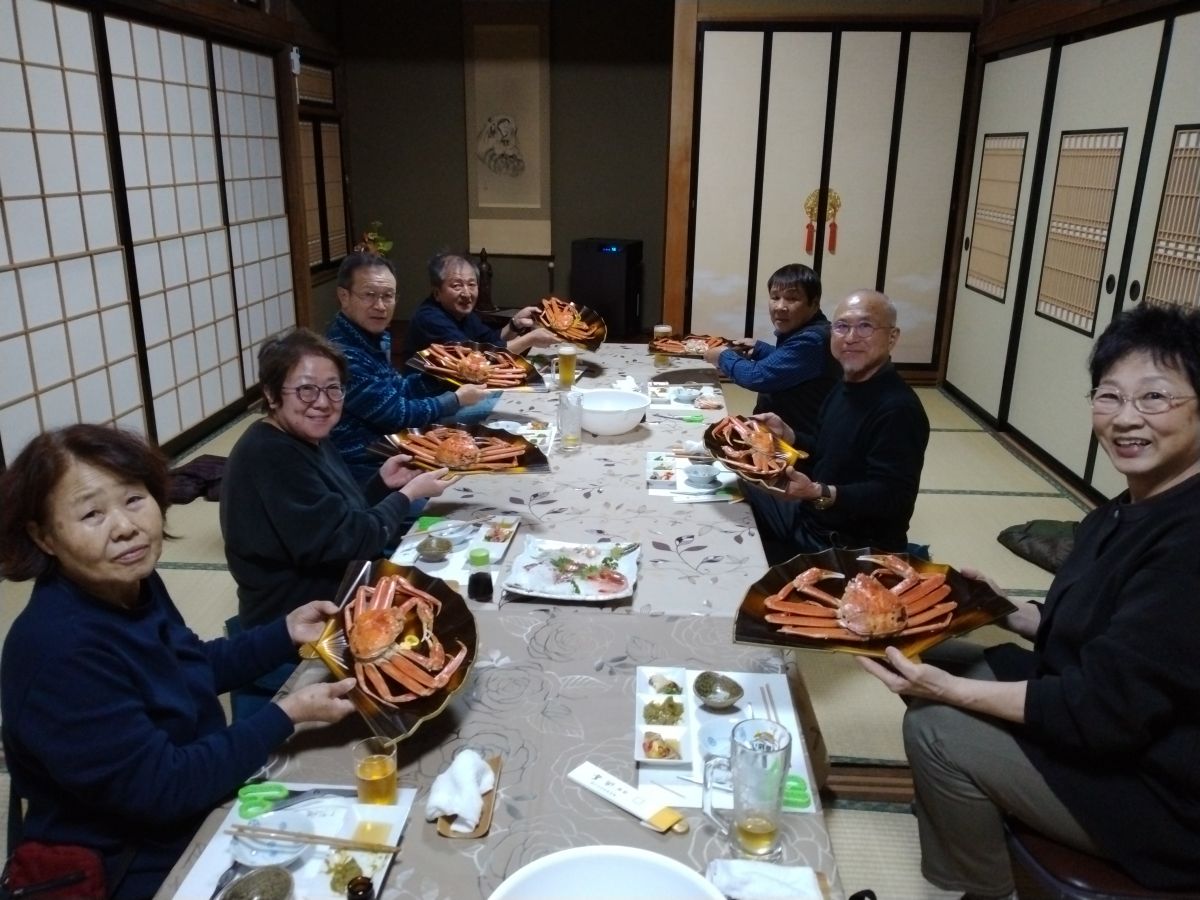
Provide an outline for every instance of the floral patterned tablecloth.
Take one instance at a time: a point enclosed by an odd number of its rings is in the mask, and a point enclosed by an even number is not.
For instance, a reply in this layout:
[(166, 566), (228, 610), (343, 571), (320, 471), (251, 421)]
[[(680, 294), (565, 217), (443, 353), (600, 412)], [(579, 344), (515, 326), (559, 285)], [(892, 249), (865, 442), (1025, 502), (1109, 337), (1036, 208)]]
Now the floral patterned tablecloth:
[[(521, 527), (504, 563), (518, 555), (523, 535), (584, 542), (642, 542), (641, 569), (633, 599), (604, 605), (542, 600), (469, 604), (477, 618), (479, 645), (475, 667), (445, 711), (400, 745), (402, 781), (420, 792), (382, 896), (385, 900), (487, 897), (505, 878), (527, 863), (562, 848), (599, 844), (624, 844), (661, 852), (702, 871), (709, 860), (727, 853), (726, 843), (697, 810), (685, 810), (691, 829), (687, 835), (657, 835), (617, 808), (568, 781), (566, 774), (587, 759), (629, 783), (637, 783), (633, 756), (635, 672), (639, 664), (787, 673), (807, 749), (812, 784), (823, 783), (828, 758), (793, 655), (781, 649), (733, 644), (733, 617), (747, 589), (767, 568), (748, 503), (677, 504), (646, 492), (645, 453), (700, 439), (705, 426), (725, 415), (725, 410), (706, 411), (704, 424), (656, 418), (652, 405), (650, 419), (625, 436), (601, 437), (585, 434), (582, 451), (567, 454), (551, 449), (549, 475), (471, 475), (429, 504), (428, 513), (470, 519), (494, 512), (520, 516)], [(481, 840), (444, 839), (422, 818), (430, 786), (462, 747), (504, 760), (491, 833)], [(355, 715), (335, 727), (307, 729), (294, 735), (268, 769), (270, 779), (304, 783), (353, 783), (349, 745), (370, 732)], [(604, 345), (598, 352), (581, 354), (582, 388), (609, 386), (618, 379), (716, 382), (715, 369), (690, 360), (673, 360), (670, 369), (655, 369), (644, 345)], [(843, 897), (822, 813), (785, 815), (784, 863), (810, 865), (821, 875), (828, 897)], [(493, 419), (524, 417), (554, 422), (557, 395), (505, 393), (492, 414)], [(226, 812), (219, 808), (210, 817), (157, 896), (170, 898)], [(322, 663), (304, 662), (284, 690), (328, 676)]]
[[(651, 405), (647, 420), (625, 435), (605, 437), (584, 433), (582, 450), (565, 454), (556, 446), (549, 450), (551, 473), (516, 475), (474, 474), (464, 477), (427, 507), (427, 513), (472, 520), (492, 512), (520, 517), (521, 527), (497, 575), (502, 581), (506, 566), (518, 554), (526, 536), (577, 542), (641, 542), (642, 556), (636, 591), (632, 598), (613, 605), (619, 610), (653, 613), (734, 615), (750, 585), (765, 573), (767, 566), (748, 503), (674, 503), (670, 497), (649, 495), (645, 478), (646, 453), (700, 441), (705, 427), (727, 415), (724, 409), (705, 411), (702, 423), (688, 423), (674, 417), (688, 410)], [(645, 345), (605, 344), (597, 352), (580, 354), (581, 368), (590, 373), (577, 383), (581, 390), (612, 386), (617, 381), (631, 377), (643, 391), (649, 379), (717, 384), (716, 369), (692, 360), (673, 360), (670, 368), (655, 368)], [(554, 422), (557, 410), (557, 391), (545, 393), (505, 393), (492, 411), (491, 421), (520, 418)]]
[[(567, 780), (566, 774), (587, 759), (629, 783), (637, 782), (633, 756), (635, 672), (638, 665), (663, 665), (788, 674), (798, 711), (803, 711), (802, 686), (785, 651), (732, 644), (730, 620), (719, 616), (599, 615), (590, 609), (474, 604), (481, 642), (474, 670), (445, 712), (400, 745), (401, 783), (420, 791), (402, 841), (404, 849), (389, 872), (382, 895), (385, 900), (487, 897), (507, 876), (538, 857), (572, 846), (611, 844), (635, 846), (666, 854), (702, 872), (710, 860), (727, 854), (727, 844), (697, 810), (683, 810), (692, 829), (685, 835), (655, 833), (624, 812)], [(431, 783), (463, 747), (503, 759), (492, 829), (484, 839), (460, 840), (442, 838), (422, 817)], [(268, 771), (274, 781), (352, 784), (349, 744), (368, 733), (365, 723), (356, 716), (334, 727), (308, 730), (293, 736)], [(843, 897), (820, 809), (813, 813), (784, 815), (784, 864), (807, 864), (822, 874), (829, 898)], [(170, 898), (226, 812), (222, 808), (213, 813), (158, 895)], [(320, 662), (303, 663), (288, 688), (327, 676)]]

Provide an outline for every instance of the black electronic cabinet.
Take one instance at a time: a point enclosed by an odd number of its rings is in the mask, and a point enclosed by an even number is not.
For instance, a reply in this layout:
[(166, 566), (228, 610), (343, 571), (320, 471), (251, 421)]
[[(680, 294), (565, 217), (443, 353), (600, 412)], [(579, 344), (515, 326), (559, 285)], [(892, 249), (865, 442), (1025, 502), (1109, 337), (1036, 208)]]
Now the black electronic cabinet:
[(643, 279), (643, 245), (640, 239), (585, 238), (572, 241), (572, 256), (569, 299), (595, 310), (606, 320), (609, 340), (636, 338), (641, 332), (641, 303)]

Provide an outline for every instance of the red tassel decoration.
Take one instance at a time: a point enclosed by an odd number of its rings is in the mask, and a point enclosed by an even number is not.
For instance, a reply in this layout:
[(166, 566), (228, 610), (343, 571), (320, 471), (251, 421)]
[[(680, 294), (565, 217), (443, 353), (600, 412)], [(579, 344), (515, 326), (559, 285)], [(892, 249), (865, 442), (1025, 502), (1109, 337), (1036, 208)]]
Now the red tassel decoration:
[(815, 229), (815, 225), (810, 221), (806, 227), (806, 236), (805, 249), (807, 254), (812, 255), (814, 251)]
[(837, 227), (836, 222), (828, 222), (828, 239), (827, 244), (829, 253), (832, 255), (836, 253), (837, 241)]

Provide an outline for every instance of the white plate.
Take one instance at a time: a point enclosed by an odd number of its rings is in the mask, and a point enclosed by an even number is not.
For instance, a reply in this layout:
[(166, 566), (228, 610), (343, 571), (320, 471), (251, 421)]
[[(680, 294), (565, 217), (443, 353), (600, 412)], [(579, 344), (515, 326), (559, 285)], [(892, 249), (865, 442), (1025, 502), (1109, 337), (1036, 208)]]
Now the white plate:
[[(299, 858), (311, 845), (304, 843), (253, 836), (235, 835), (230, 846), (230, 853), (236, 861), (250, 867), (259, 867), (271, 865), (285, 866)], [(247, 826), (307, 834), (315, 833), (313, 823), (306, 813), (296, 808), (275, 812), (269, 812), (248, 821)]]
[(616, 561), (616, 571), (625, 576), (626, 584), (616, 591), (602, 591), (596, 587), (596, 582), (581, 578), (559, 579), (559, 573), (550, 561), (564, 557), (585, 565), (596, 565), (616, 548), (629, 546), (623, 543), (581, 544), (527, 537), (520, 553), (513, 561), (502, 588), (532, 597), (580, 601), (609, 601), (632, 596), (635, 588), (640, 546), (626, 552)]

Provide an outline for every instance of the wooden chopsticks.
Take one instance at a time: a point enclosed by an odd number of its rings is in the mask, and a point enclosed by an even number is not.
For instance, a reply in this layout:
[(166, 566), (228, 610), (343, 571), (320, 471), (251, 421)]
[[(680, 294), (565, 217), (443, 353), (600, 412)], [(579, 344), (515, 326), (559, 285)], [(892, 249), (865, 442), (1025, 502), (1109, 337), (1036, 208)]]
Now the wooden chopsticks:
[(233, 825), (225, 831), (235, 835), (333, 847), (334, 848), (392, 855), (400, 852), (402, 847), (327, 836), (249, 826)]
[(770, 687), (767, 683), (761, 686), (761, 693), (764, 704), (766, 708), (766, 717), (771, 721), (780, 724), (778, 713)]

